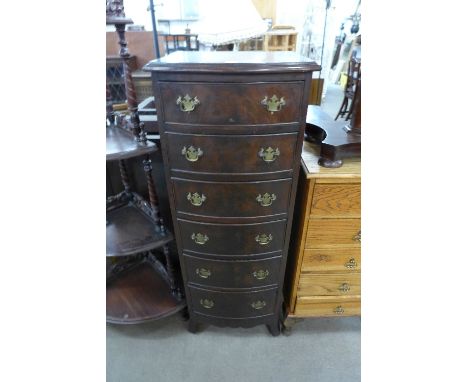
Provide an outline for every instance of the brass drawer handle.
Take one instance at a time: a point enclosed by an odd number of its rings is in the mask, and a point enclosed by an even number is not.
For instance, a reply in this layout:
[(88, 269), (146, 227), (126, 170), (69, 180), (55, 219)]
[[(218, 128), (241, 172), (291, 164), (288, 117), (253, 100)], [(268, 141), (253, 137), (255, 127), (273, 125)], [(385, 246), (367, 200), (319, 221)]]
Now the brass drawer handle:
[(265, 193), (263, 196), (260, 193), (256, 198), (256, 199), (260, 204), (260, 205), (264, 207), (272, 205), (273, 201), (276, 200), (276, 195), (274, 194)]
[(258, 153), (258, 156), (264, 160), (262, 161), (268, 162), (266, 163), (274, 162), (276, 159), (280, 154), (280, 152), (278, 148), (274, 149), (271, 147), (269, 147), (265, 149), (262, 147)]
[(214, 304), (214, 301), (207, 299), (202, 299), (201, 298), (200, 303), (204, 308), (209, 309), (213, 308)]
[(257, 280), (262, 280), (268, 277), (269, 273), (269, 271), (267, 270), (257, 270), (259, 271), (254, 271), (253, 274), (254, 278), (259, 279)]
[(268, 99), (267, 95), (261, 102), (262, 105), (266, 106), (266, 108), (272, 115), (275, 111), (276, 112), (281, 110), (282, 106), (286, 105), (286, 103), (284, 97), (279, 98), (275, 95), (272, 96), (272, 97)]
[(257, 242), (261, 245), (266, 245), (270, 243), (273, 239), (273, 238), (272, 234), (263, 234), (259, 235), (256, 235), (255, 240)]
[(206, 195), (202, 194), (201, 195), (196, 192), (192, 194), (192, 193), (189, 192), (187, 195), (187, 200), (189, 200), (192, 205), (197, 206), (201, 206), (206, 199)]
[(337, 289), (344, 293), (348, 292), (351, 289), (348, 283), (344, 283)]
[(200, 233), (194, 234), (196, 233), (192, 233), (191, 238), (196, 244), (203, 245), (209, 240), (208, 236)]
[(249, 305), (254, 309), (259, 310), (264, 308), (266, 306), (266, 302), (264, 301), (259, 301), (253, 302)]
[(344, 310), (342, 306), (340, 306), (342, 305), (338, 306), (334, 309), (334, 313), (337, 314), (343, 314), (344, 312)]
[(201, 268), (197, 268), (196, 270), (196, 274), (201, 278), (207, 279), (208, 278), (211, 276), (211, 271), (209, 269)]
[(345, 262), (345, 267), (349, 269), (355, 268), (357, 267), (357, 263), (355, 259), (354, 258), (350, 258), (348, 262), (346, 264)]
[(183, 154), (187, 160), (191, 162), (195, 162), (203, 155), (203, 151), (199, 148), (196, 149), (194, 146), (190, 146), (187, 148), (184, 146), (181, 152), (182, 156)]
[(353, 238), (354, 242), (355, 241), (361, 242), (361, 230), (359, 230)]
[(200, 102), (196, 96), (194, 97), (190, 97), (187, 93), (184, 97), (180, 96), (176, 99), (176, 104), (179, 105), (181, 111), (186, 112), (190, 112), (194, 110), (196, 106), (200, 104)]

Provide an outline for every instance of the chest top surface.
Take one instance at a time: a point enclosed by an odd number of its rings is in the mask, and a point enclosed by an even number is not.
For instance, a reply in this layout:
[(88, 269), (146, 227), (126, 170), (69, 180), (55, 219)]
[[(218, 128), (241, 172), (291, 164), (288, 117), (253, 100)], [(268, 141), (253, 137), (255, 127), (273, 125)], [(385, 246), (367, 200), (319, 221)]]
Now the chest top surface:
[(273, 52), (259, 51), (223, 52), (201, 51), (177, 51), (161, 58), (151, 61), (144, 66), (143, 70), (159, 72), (202, 72), (221, 73), (252, 72), (256, 73), (269, 72), (308, 72), (321, 70), (319, 65), (311, 59), (300, 55), (294, 52)]

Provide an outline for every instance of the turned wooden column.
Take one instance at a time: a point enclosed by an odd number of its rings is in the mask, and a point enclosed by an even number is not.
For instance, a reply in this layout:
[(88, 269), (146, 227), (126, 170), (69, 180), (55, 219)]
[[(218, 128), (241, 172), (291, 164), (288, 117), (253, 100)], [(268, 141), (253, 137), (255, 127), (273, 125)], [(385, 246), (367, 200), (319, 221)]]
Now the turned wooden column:
[(151, 161), (149, 155), (147, 155), (145, 160), (143, 160), (144, 169), (146, 176), (147, 184), (149, 195), (150, 204), (152, 208), (154, 221), (157, 223), (158, 228), (162, 234), (165, 234), (165, 228), (162, 217), (161, 217), (159, 209), (159, 201), (156, 190), (152, 174), (152, 168)]

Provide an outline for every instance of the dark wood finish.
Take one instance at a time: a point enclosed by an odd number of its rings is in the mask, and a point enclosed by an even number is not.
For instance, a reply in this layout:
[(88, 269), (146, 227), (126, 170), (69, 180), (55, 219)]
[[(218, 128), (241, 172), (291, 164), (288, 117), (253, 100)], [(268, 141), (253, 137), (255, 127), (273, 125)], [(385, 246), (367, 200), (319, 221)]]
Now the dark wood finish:
[(126, 159), (151, 153), (157, 150), (157, 148), (155, 144), (151, 142), (136, 142), (131, 133), (121, 128), (115, 127), (108, 127), (106, 130), (106, 161)]
[[(324, 167), (335, 168), (341, 166), (345, 157), (360, 156), (361, 148), (360, 121), (360, 111), (355, 114), (359, 116), (359, 130), (351, 130), (346, 127), (345, 123), (341, 122), (335, 122), (317, 106), (309, 106), (307, 114), (307, 125), (306, 130), (307, 136), (307, 140), (321, 145), (319, 164)], [(360, 108), (360, 100), (354, 104)]]
[(106, 291), (106, 319), (108, 323), (123, 324), (134, 324), (163, 318), (176, 313), (185, 308), (185, 301), (173, 296), (170, 287), (162, 275), (163, 270), (156, 268), (148, 262), (144, 262), (136, 267), (121, 275), (108, 283)]
[[(286, 227), (286, 220), (282, 220), (264, 223), (244, 224), (216, 224), (178, 219), (177, 221), (179, 226), (182, 243), (184, 250), (202, 254), (218, 256), (244, 256), (257, 255), (279, 251), (283, 249)], [(206, 235), (209, 239), (203, 244), (198, 244), (191, 236), (199, 234)], [(271, 234), (271, 240), (267, 240), (267, 244), (261, 244), (256, 239), (256, 235), (267, 235), (268, 239)]]
[[(291, 191), (291, 179), (281, 179), (272, 181), (250, 182), (211, 182), (188, 180), (176, 178), (172, 178), (175, 202), (178, 206), (178, 212), (180, 216), (194, 215), (201, 217), (235, 218), (240, 217), (244, 218), (255, 217), (272, 217), (285, 218), (288, 211), (288, 204)], [(203, 195), (207, 198), (200, 206), (193, 205), (188, 199), (188, 193)], [(272, 201), (271, 206), (262, 206), (256, 197), (266, 195), (264, 194), (275, 195), (276, 199)]]
[[(243, 327), (266, 324), (273, 335), (279, 334), (283, 313), (283, 283), (300, 158), (312, 71), (320, 69), (317, 64), (292, 52), (176, 52), (146, 65), (145, 69), (151, 71), (164, 161), (167, 168), (166, 176), (175, 230), (188, 304), (189, 330), (195, 332), (201, 322), (220, 326)], [(257, 143), (280, 138), (279, 134), (287, 134), (274, 142), (281, 146), (280, 155), (275, 162), (265, 163), (258, 158)], [(202, 147), (203, 155), (196, 161), (185, 163), (181, 151), (186, 144)], [(261, 232), (255, 230), (271, 226), (273, 240), (262, 248), (254, 237)], [(274, 95), (279, 99), (284, 96), (285, 104), (277, 111), (269, 111), (261, 101)], [(255, 271), (254, 267), (267, 264), (269, 268), (268, 277), (252, 280), (250, 275)], [(256, 199), (266, 193), (275, 194), (276, 198), (271, 205), (262, 207)], [(194, 108), (182, 106), (176, 100), (186, 95), (199, 101)], [(187, 200), (187, 193), (204, 195), (205, 199), (195, 198), (196, 207)], [(197, 279), (197, 268), (205, 276)], [(265, 143), (273, 148), (273, 143)]]
[(269, 258), (256, 260), (237, 260), (233, 261), (227, 260), (215, 260), (197, 257), (184, 254), (183, 259), (187, 271), (188, 283), (193, 284), (226, 288), (247, 288), (262, 287), (278, 284), (278, 279), (282, 257), (278, 256), (273, 258)]
[[(172, 164), (172, 172), (195, 172), (235, 174), (263, 173), (270, 172), (283, 172), (276, 175), (292, 176), (293, 152), (297, 139), (297, 133), (270, 135), (201, 135), (168, 133), (169, 151), (169, 157)], [(265, 162), (260, 155), (261, 149), (265, 150), (269, 147), (280, 152), (273, 162)], [(182, 151), (191, 147), (202, 150), (201, 156), (195, 161), (189, 161)]]

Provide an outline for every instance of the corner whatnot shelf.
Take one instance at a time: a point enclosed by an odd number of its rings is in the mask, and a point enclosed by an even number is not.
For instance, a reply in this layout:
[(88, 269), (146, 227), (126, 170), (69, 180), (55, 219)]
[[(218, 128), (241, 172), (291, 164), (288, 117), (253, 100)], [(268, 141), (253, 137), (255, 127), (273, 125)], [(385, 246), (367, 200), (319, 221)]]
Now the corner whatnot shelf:
[[(121, 124), (111, 123), (106, 128), (106, 161), (118, 161), (122, 183), (125, 189), (118, 194), (107, 197), (106, 206), (106, 253), (107, 259), (106, 282), (106, 322), (118, 324), (134, 324), (167, 317), (185, 308), (186, 304), (175, 281), (175, 275), (168, 244), (175, 238), (166, 228), (159, 212), (159, 203), (153, 179), (150, 155), (158, 150), (155, 144), (148, 141), (138, 114), (134, 87), (129, 70), (127, 45), (124, 35), (126, 25), (133, 22), (124, 15), (122, 0), (106, 0), (107, 24), (114, 24), (119, 35), (120, 53), (123, 65), (125, 80), (125, 87), (130, 121), (131, 132)], [(149, 196), (149, 203), (132, 190), (127, 169), (126, 159), (133, 158), (143, 156), (142, 164), (146, 177)], [(108, 91), (108, 120), (111, 114)], [(156, 251), (161, 249), (165, 265), (160, 260), (161, 254)]]

